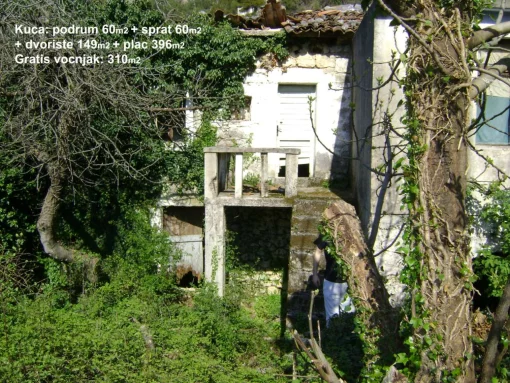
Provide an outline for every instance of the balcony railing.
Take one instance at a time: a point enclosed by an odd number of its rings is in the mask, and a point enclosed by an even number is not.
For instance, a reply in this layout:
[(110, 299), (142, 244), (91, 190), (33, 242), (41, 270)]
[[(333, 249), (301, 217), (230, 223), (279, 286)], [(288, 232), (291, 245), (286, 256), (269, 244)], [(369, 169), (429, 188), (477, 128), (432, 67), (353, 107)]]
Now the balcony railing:
[(234, 166), (235, 183), (234, 198), (243, 198), (243, 153), (260, 153), (261, 164), (260, 177), (260, 197), (264, 198), (269, 196), (269, 192), (267, 183), (268, 179), (268, 153), (274, 153), (285, 154), (285, 197), (293, 197), (297, 195), (298, 161), (298, 156), (300, 153), (300, 149), (290, 148), (257, 148), (223, 147), (220, 146), (216, 147), (208, 147), (204, 148), (205, 158), (205, 198), (213, 199), (218, 197), (220, 193), (226, 190), (229, 171), (230, 158), (235, 155)]

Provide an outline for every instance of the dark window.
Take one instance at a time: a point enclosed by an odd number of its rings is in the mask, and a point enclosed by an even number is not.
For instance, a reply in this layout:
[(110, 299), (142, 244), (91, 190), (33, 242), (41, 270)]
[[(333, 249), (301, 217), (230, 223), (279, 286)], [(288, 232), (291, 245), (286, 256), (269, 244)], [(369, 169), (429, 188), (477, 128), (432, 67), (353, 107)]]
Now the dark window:
[(197, 235), (203, 235), (204, 207), (166, 207), (164, 210), (163, 225), (163, 229), (171, 235), (174, 236)]
[[(298, 177), (309, 177), (310, 175), (310, 165), (308, 164), (299, 164), (298, 167)], [(279, 170), (278, 177), (285, 177), (286, 167), (287, 166), (280, 166)]]

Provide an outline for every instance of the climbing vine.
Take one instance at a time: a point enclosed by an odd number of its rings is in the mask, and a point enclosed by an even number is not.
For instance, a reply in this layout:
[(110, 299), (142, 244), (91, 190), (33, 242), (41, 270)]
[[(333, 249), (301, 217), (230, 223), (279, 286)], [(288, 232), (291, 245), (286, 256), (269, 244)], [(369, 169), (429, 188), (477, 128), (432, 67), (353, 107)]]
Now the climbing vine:
[(469, 83), (471, 76), (468, 66), (464, 38), (470, 34), (470, 27), (465, 14), (461, 14), (455, 2), (446, 2), (442, 15), (437, 13), (433, 2), (425, 2), (420, 8), (421, 12), (411, 27), (405, 26), (411, 36), (409, 40), (409, 57), (404, 58), (408, 72), (401, 84), (404, 88), (407, 113), (402, 120), (406, 129), (403, 137), (407, 143), (406, 158), (396, 162), (395, 167), (404, 174), (399, 188), (402, 199), (402, 208), (408, 212), (407, 224), (398, 250), (403, 258), (404, 267), (400, 280), (406, 285), (408, 297), (401, 326), (401, 333), (408, 351), (397, 354), (397, 361), (405, 367), (401, 370), (413, 381), (453, 382), (469, 374), (472, 367), (472, 345), (461, 342), (470, 336), (470, 306), (473, 277), (466, 228), (466, 215), (463, 204), (466, 187), (466, 132), (469, 104), (464, 84)]

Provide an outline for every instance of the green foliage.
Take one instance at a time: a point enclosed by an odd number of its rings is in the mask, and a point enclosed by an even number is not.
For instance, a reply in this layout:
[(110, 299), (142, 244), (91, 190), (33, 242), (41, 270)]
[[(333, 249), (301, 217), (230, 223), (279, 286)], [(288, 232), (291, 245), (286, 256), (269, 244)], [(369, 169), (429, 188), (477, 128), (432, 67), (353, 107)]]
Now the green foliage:
[(487, 241), (473, 261), (473, 268), (476, 275), (481, 279), (487, 282), (487, 289), (481, 294), (491, 297), (501, 297), (503, 289), (510, 277), (510, 191), (502, 188), (499, 183), (494, 183), (486, 187), (478, 186), (478, 190), (484, 198), (483, 202), (479, 203), (471, 196), (469, 206), (472, 214), (477, 214), (472, 219), (474, 227), (486, 237)]
[[(407, 143), (406, 151), (407, 158), (403, 157), (397, 160), (393, 170), (403, 172), (402, 183), (399, 187), (399, 193), (401, 197), (401, 210), (407, 210), (409, 214), (402, 237), (402, 242), (397, 250), (403, 257), (404, 267), (400, 275), (400, 281), (407, 286), (409, 297), (405, 303), (402, 311), (404, 317), (400, 327), (400, 334), (407, 349), (406, 351), (395, 355), (396, 362), (402, 365), (400, 370), (412, 380), (422, 364), (422, 356), (425, 352), (431, 358), (438, 358), (437, 345), (428, 333), (431, 328), (429, 321), (430, 314), (424, 306), (425, 300), (421, 293), (420, 285), (426, 276), (428, 271), (422, 260), (424, 256), (421, 250), (420, 220), (423, 209), (420, 200), (420, 170), (421, 160), (427, 148), (421, 141), (423, 128), (411, 104), (411, 97), (414, 88), (410, 85), (406, 91), (407, 105), (407, 114), (401, 119), (406, 128), (404, 137)], [(410, 73), (405, 81), (406, 84), (412, 84), (414, 74)]]
[[(37, 252), (38, 248), (38, 239), (34, 217), (38, 214), (39, 207), (36, 201), (41, 197), (41, 193), (37, 189), (37, 183), (35, 178), (38, 170), (30, 166), (14, 167), (10, 167), (9, 162), (10, 158), (2, 151), (0, 151), (0, 251), (13, 251), (16, 253)], [(0, 135), (0, 144), (3, 138)], [(41, 184), (45, 184), (44, 179)]]
[(29, 265), (22, 257), (22, 256), (11, 251), (7, 251), (0, 249), (0, 312), (2, 316), (11, 315), (18, 302), (24, 298), (25, 294), (28, 294), (32, 292), (30, 288), (32, 283), (30, 270)]
[(480, 277), (484, 277), (488, 282), (488, 289), (482, 293), (495, 297), (501, 297), (503, 289), (510, 277), (510, 262), (507, 256), (503, 257), (495, 254), (488, 248), (484, 248), (479, 252), (478, 257), (473, 260), (473, 268), (476, 275)]
[(499, 189), (496, 185), (486, 189), (485, 196), (489, 201), (481, 208), (481, 218), (488, 226), (487, 234), (492, 242), (499, 245), (501, 253), (506, 255), (510, 254), (510, 190)]
[[(278, 378), (287, 364), (281, 361), (281, 356), (272, 341), (261, 340), (275, 333), (270, 327), (275, 318), (269, 318), (269, 311), (256, 307), (264, 314), (253, 317), (253, 312), (242, 307), (234, 297), (219, 298), (213, 289), (205, 288), (199, 291), (192, 301), (181, 295), (163, 273), (140, 279), (138, 284), (131, 284), (132, 279), (122, 272), (110, 283), (100, 287), (74, 305), (55, 309), (49, 294), (41, 294), (33, 301), (26, 301), (15, 307), (15, 312), (10, 313), (0, 341), (0, 375), (8, 382), (33, 382), (48, 381), (57, 382), (94, 380), (100, 382), (237, 382), (241, 381), (264, 382), (285, 382), (285, 378)], [(141, 329), (142, 324), (147, 329), (155, 345), (153, 350), (146, 347)]]
[(348, 265), (341, 257), (342, 248), (336, 248), (335, 243), (337, 242), (331, 230), (326, 223), (322, 222), (319, 225), (318, 230), (322, 237), (324, 241), (329, 244), (325, 250), (335, 259), (335, 263), (334, 268), (337, 275), (339, 279), (347, 280), (350, 273), (350, 269)]
[[(242, 381), (265, 382), (284, 382), (285, 378), (277, 378), (289, 365), (277, 343), (279, 316), (279, 296), (264, 296), (251, 303), (241, 289), (227, 289), (224, 299), (219, 297), (214, 288), (208, 285), (197, 291), (194, 297), (184, 295), (176, 286), (174, 275), (166, 271), (170, 256), (176, 259), (176, 254), (165, 236), (149, 225), (147, 211), (140, 208), (124, 213), (116, 225), (118, 231), (113, 253), (102, 262), (103, 282), (89, 287), (74, 301), (69, 272), (65, 272), (62, 265), (50, 259), (45, 261), (49, 278), (44, 284), (40, 284), (35, 299), (28, 299), (18, 294), (16, 299), (11, 299), (16, 283), (11, 283), (11, 291), (6, 291), (3, 278), (0, 287), (0, 307), (4, 321), (0, 338), (0, 374), (3, 380), (11, 382), (60, 382), (93, 380), (100, 382), (235, 382)], [(10, 263), (0, 263), (0, 271), (14, 271), (10, 258), (3, 258)], [(152, 339), (155, 349), (147, 348), (142, 325)]]
[(324, 352), (332, 362), (335, 370), (341, 378), (349, 382), (359, 381), (359, 375), (363, 368), (364, 355), (362, 342), (356, 330), (356, 325), (355, 314), (345, 313), (341, 313), (340, 316), (331, 319), (329, 327), (324, 330), (322, 347)]
[(225, 234), (225, 267), (227, 273), (234, 270), (238, 269), (242, 269), (244, 265), (240, 261), (240, 257), (239, 248), (236, 242), (236, 233), (232, 231), (228, 230)]
[[(42, 196), (37, 187), (46, 185), (45, 179), (36, 180), (37, 169), (28, 163), (21, 167), (10, 167), (11, 159), (6, 152), (0, 150), (0, 300), (1, 310), (8, 310), (11, 304), (15, 304), (23, 295), (31, 292), (31, 286), (34, 278), (38, 277), (39, 267), (36, 259), (40, 252), (40, 245), (39, 238), (36, 228), (36, 218), (40, 208), (38, 201)], [(0, 145), (6, 141), (0, 130)], [(0, 124), (2, 124), (1, 113), (0, 111)]]
[(153, 55), (152, 64), (161, 68), (166, 82), (164, 86), (170, 89), (179, 89), (182, 94), (188, 94), (193, 106), (201, 110), (201, 125), (196, 132), (184, 130), (184, 140), (176, 144), (177, 149), (168, 153), (167, 167), (169, 180), (177, 185), (179, 192), (191, 191), (203, 194), (203, 147), (216, 145), (216, 129), (212, 121), (229, 118), (231, 113), (244, 107), (244, 94), (243, 81), (250, 72), (255, 69), (256, 58), (265, 53), (273, 53), (280, 61), (289, 55), (285, 47), (286, 41), (285, 32), (266, 38), (247, 38), (234, 29), (227, 23), (214, 24), (208, 15), (191, 15), (185, 21), (192, 28), (201, 27), (201, 34), (171, 35), (172, 40), (185, 45), (184, 49), (167, 50), (163, 52), (147, 52)]
[(260, 183), (260, 175), (253, 173), (250, 172), (244, 176), (243, 183), (249, 185), (253, 187), (257, 187)]
[[(72, 248), (105, 256), (111, 255), (118, 243), (118, 225), (128, 210), (144, 204), (161, 194), (165, 181), (175, 184), (179, 192), (192, 191), (201, 194), (203, 190), (203, 147), (216, 145), (216, 129), (210, 121), (228, 117), (231, 111), (242, 106), (243, 94), (242, 82), (254, 65), (257, 55), (270, 51), (280, 59), (286, 56), (284, 33), (268, 38), (246, 38), (227, 24), (214, 24), (211, 17), (204, 15), (192, 15), (183, 20), (169, 13), (165, 15), (150, 1), (142, 0), (127, 2), (120, 0), (78, 3), (65, 0), (60, 8), (49, 0), (48, 4), (66, 12), (60, 16), (70, 20), (80, 20), (80, 25), (100, 25), (137, 26), (176, 25), (184, 22), (193, 28), (201, 27), (201, 34), (171, 35), (178, 42), (184, 42), (187, 49), (137, 51), (132, 49), (131, 54), (146, 58), (135, 71), (126, 70), (125, 85), (136, 94), (141, 93), (152, 100), (155, 106), (180, 108), (188, 94), (194, 106), (202, 111), (202, 124), (197, 131), (184, 131), (184, 142), (168, 147), (159, 136), (170, 126), (183, 122), (180, 115), (150, 115), (146, 107), (126, 112), (124, 108), (103, 103), (101, 97), (85, 97), (79, 100), (86, 106), (79, 108), (79, 119), (86, 110), (84, 127), (90, 130), (90, 142), (83, 145), (71, 157), (70, 161), (76, 168), (72, 176), (67, 177), (58, 224), (58, 239)], [(0, 241), (3, 251), (10, 249), (27, 254), (36, 254), (41, 250), (35, 224), (48, 183), (44, 165), (22, 155), (31, 151), (19, 149), (20, 158), (0, 150)], [(18, 112), (14, 98), (3, 95), (0, 99), (0, 145), (11, 148), (5, 127), (10, 108)], [(20, 76), (7, 76), (2, 84), (14, 91), (18, 90)], [(127, 35), (105, 35), (103, 39), (128, 40), (135, 38), (131, 30)], [(54, 141), (37, 135), (41, 131), (36, 124), (27, 124), (33, 126), (35, 137), (48, 144)], [(45, 66), (43, 75), (51, 77), (55, 68), (51, 65)], [(58, 97), (44, 94), (54, 100)], [(70, 121), (79, 120), (72, 115)], [(86, 158), (89, 152), (96, 153)]]
[[(152, 65), (156, 65), (166, 73), (165, 78), (167, 83), (187, 92), (193, 101), (194, 106), (203, 108), (205, 114), (204, 119), (209, 122), (212, 118), (228, 117), (231, 111), (244, 107), (244, 91), (242, 84), (247, 74), (255, 68), (255, 61), (258, 56), (264, 53), (272, 53), (280, 60), (284, 59), (288, 54), (285, 48), (286, 34), (280, 33), (274, 36), (262, 38), (247, 38), (233, 28), (227, 23), (214, 24), (211, 17), (207, 15), (198, 14), (187, 16), (186, 21), (190, 28), (200, 28), (200, 33), (164, 35), (158, 35), (158, 38), (171, 38), (174, 43), (184, 43), (184, 49), (170, 49), (163, 51), (153, 50), (149, 52), (156, 55), (151, 59)], [(223, 112), (218, 114), (219, 109)], [(174, 20), (173, 25), (177, 24)]]
[(216, 128), (209, 123), (204, 122), (194, 137), (186, 137), (184, 141), (180, 146), (180, 150), (175, 150), (168, 153), (168, 178), (171, 183), (176, 186), (179, 193), (183, 193), (187, 191), (195, 192), (199, 195), (203, 195), (204, 187), (204, 155), (203, 148), (216, 145)]

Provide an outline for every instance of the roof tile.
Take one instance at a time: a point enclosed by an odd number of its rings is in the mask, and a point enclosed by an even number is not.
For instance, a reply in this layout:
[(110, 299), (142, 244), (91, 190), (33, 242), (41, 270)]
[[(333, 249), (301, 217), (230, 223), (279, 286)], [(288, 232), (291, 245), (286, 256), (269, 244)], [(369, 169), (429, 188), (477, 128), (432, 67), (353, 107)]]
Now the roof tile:
[(280, 3), (275, 0), (269, 0), (260, 15), (251, 18), (238, 15), (226, 15), (221, 11), (217, 11), (216, 15), (216, 20), (227, 19), (233, 24), (242, 29), (259, 29), (278, 28), (283, 27), (287, 33), (297, 35), (305, 33), (338, 33), (342, 34), (353, 33), (357, 30), (362, 20), (364, 14), (359, 5), (343, 5), (332, 7), (327, 7), (323, 10), (315, 11), (309, 10), (300, 12), (293, 15), (286, 15), (285, 9)]

